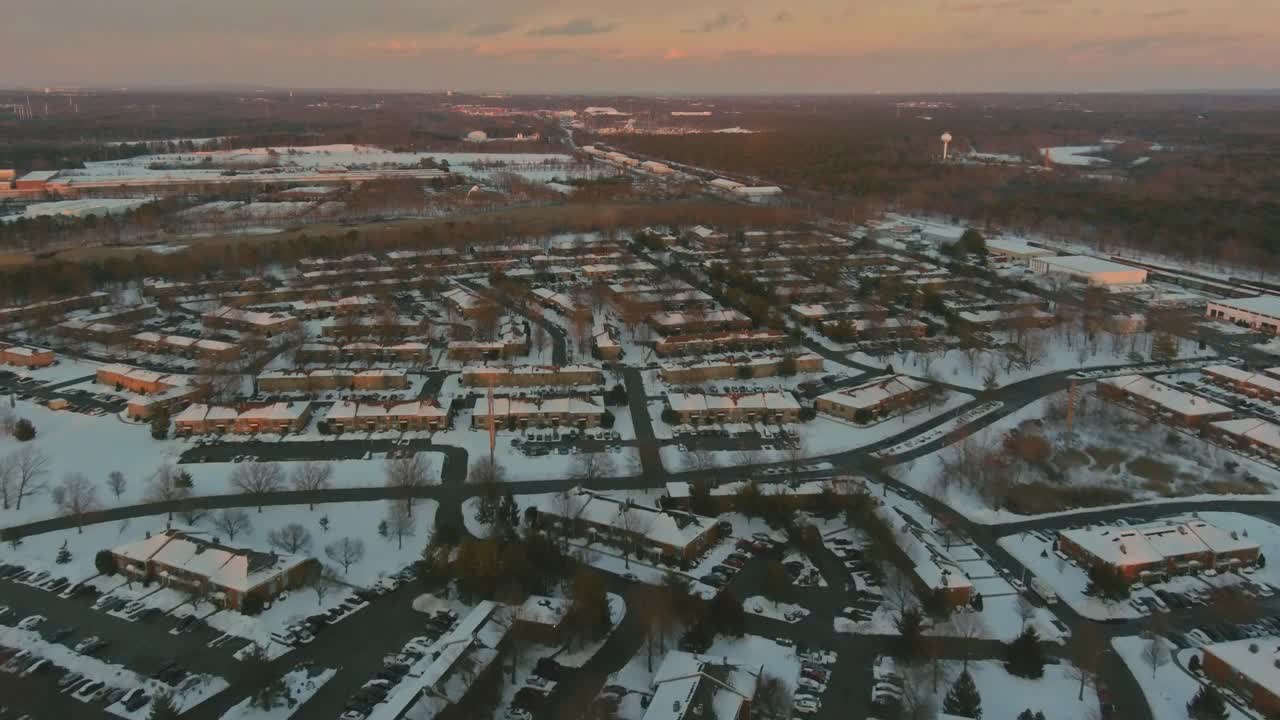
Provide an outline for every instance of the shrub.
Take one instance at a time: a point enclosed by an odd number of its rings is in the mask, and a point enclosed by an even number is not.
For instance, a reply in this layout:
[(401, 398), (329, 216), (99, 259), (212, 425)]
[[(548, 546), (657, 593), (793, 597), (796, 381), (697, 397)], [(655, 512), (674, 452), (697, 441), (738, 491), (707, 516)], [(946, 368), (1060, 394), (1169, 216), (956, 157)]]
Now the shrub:
[(95, 556), (95, 567), (99, 573), (108, 576), (113, 576), (117, 571), (117, 567), (114, 555), (108, 550), (104, 549), (97, 552)]
[(34, 425), (26, 417), (18, 420), (14, 426), (13, 433), (14, 438), (21, 442), (26, 442), (32, 440), (36, 437), (36, 430)]

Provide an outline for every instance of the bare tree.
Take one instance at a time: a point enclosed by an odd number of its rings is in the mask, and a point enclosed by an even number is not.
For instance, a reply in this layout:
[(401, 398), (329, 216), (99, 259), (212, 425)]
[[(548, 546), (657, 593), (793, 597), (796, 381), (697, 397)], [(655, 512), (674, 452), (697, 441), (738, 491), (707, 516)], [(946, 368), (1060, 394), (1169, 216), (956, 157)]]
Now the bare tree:
[(78, 534), (83, 532), (83, 519), (85, 514), (95, 511), (101, 507), (97, 497), (97, 487), (84, 475), (80, 473), (68, 473), (52, 491), (52, 496), (56, 505), (63, 516), (73, 518), (76, 522)]
[(802, 436), (798, 435), (791, 438), (785, 449), (786, 456), (793, 473), (798, 473), (808, 456), (808, 452)]
[(406, 536), (413, 537), (416, 531), (416, 521), (409, 506), (404, 503), (391, 503), (385, 519), (389, 536), (394, 536), (397, 540), (399, 549), (403, 549), (403, 541)]
[(17, 464), (15, 455), (0, 456), (0, 508), (9, 509), (11, 500), (16, 493)]
[(388, 459), (385, 464), (384, 471), (387, 486), (402, 491), (404, 495), (403, 502), (411, 517), (415, 500), (414, 493), (431, 484), (432, 474), (432, 463), (420, 453), (412, 453), (404, 456)]
[[(181, 473), (172, 465), (164, 462), (149, 478), (144, 498), (147, 502), (158, 503), (164, 503), (185, 500), (190, 494), (190, 488), (180, 481)], [(172, 520), (173, 510), (169, 511), (169, 519)]]
[(1167, 641), (1164, 636), (1155, 632), (1148, 631), (1145, 645), (1143, 649), (1142, 658), (1152, 667), (1152, 677), (1155, 678), (1159, 668), (1169, 661), (1169, 652)]
[(572, 473), (572, 478), (580, 484), (590, 487), (596, 482), (614, 476), (616, 468), (611, 456), (601, 452), (582, 452), (575, 458)]
[[(280, 491), (284, 485), (285, 473), (277, 463), (254, 461), (238, 465), (233, 471), (229, 478), (232, 488), (244, 494), (260, 498), (269, 493)], [(258, 512), (262, 512), (262, 506), (259, 501)]]
[(229, 542), (234, 542), (236, 535), (243, 533), (248, 535), (252, 530), (249, 514), (240, 508), (231, 508), (222, 510), (214, 514), (212, 522), (215, 528), (221, 532), (226, 534)]
[(47, 486), (46, 478), (50, 461), (49, 455), (36, 446), (28, 444), (10, 456), (13, 469), (13, 478), (10, 483), (12, 496), (16, 503), (15, 508), (20, 510), (24, 499), (45, 490)]
[(108, 475), (107, 484), (108, 488), (118, 501), (126, 490), (127, 486), (127, 481), (123, 473), (119, 471), (111, 471)]
[[(295, 466), (291, 474), (290, 479), (294, 489), (300, 492), (318, 492), (328, 489), (333, 475), (333, 467), (331, 463), (316, 461), (306, 461)], [(309, 509), (314, 510), (314, 502), (309, 502)]]
[(654, 514), (635, 507), (628, 499), (625, 505), (620, 506), (620, 510), (618, 518), (618, 526), (621, 531), (623, 544), (624, 566), (629, 569), (629, 559), (635, 548), (639, 546), (641, 537), (647, 534), (654, 524)]
[(938, 715), (937, 693), (932, 688), (932, 673), (927, 666), (909, 666), (904, 668), (900, 675), (902, 686), (901, 710), (900, 717), (904, 720), (934, 720)]
[(325, 597), (331, 591), (341, 586), (341, 582), (333, 568), (323, 564), (317, 563), (307, 574), (304, 585), (316, 594), (318, 604), (322, 604)]
[(324, 547), (324, 551), (328, 559), (340, 565), (345, 575), (349, 570), (350, 566), (359, 562), (363, 559), (365, 552), (365, 546), (363, 540), (356, 538), (344, 537)]
[(1106, 642), (1094, 623), (1080, 623), (1074, 629), (1067, 648), (1071, 662), (1068, 666), (1069, 673), (1080, 682), (1078, 692), (1078, 700), (1083, 700), (1086, 683), (1092, 683), (1101, 669), (1101, 656), (1108, 648)]
[(1017, 601), (1017, 612), (1021, 622), (1022, 629), (1025, 630), (1027, 625), (1036, 615), (1036, 609), (1028, 599), (1023, 595), (1019, 595)]
[(311, 532), (299, 523), (291, 523), (283, 527), (269, 532), (268, 537), (268, 544), (288, 554), (296, 554), (309, 551), (312, 543)]
[[(954, 612), (949, 621), (954, 635), (966, 641), (965, 646), (966, 648), (972, 645), (971, 641), (981, 636), (985, 629), (985, 624), (979, 614), (975, 612)], [(963, 669), (967, 672), (969, 659), (969, 655), (966, 651), (963, 660)]]

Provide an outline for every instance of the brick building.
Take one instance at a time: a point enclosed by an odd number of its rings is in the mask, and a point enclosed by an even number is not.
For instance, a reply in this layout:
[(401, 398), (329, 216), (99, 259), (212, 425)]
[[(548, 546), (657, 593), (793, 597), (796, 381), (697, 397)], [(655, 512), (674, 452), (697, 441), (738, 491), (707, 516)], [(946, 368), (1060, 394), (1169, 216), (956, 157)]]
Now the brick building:
[(1197, 574), (1208, 569), (1224, 570), (1255, 565), (1260, 551), (1259, 546), (1235, 531), (1222, 529), (1201, 520), (1136, 526), (1083, 528), (1063, 530), (1058, 533), (1058, 549), (1087, 567), (1102, 564), (1109, 566), (1130, 582), (1157, 581), (1175, 575)]
[(1162, 384), (1143, 376), (1129, 375), (1104, 379), (1098, 382), (1097, 391), (1102, 397), (1127, 404), (1139, 411), (1171, 423), (1188, 427), (1202, 427), (1210, 423), (1231, 418), (1234, 413), (1231, 409), (1194, 394)]
[(1203, 648), (1202, 670), (1209, 680), (1222, 687), (1231, 689), (1240, 695), (1257, 711), (1268, 718), (1280, 715), (1280, 639), (1273, 637), (1245, 639), (1208, 645)]

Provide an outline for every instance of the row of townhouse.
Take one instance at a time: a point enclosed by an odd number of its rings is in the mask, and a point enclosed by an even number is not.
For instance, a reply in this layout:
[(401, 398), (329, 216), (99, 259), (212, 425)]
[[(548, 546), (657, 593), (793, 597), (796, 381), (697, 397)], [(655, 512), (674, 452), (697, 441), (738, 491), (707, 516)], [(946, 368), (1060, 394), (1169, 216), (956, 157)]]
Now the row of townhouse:
[(364, 342), (342, 344), (314, 343), (307, 343), (300, 346), (295, 355), (296, 362), (300, 364), (329, 364), (347, 362), (362, 362), (366, 363), (385, 362), (425, 363), (431, 360), (430, 347), (425, 343), (409, 341), (392, 345)]
[(796, 373), (808, 373), (821, 372), (824, 368), (823, 357), (810, 353), (800, 355), (787, 356), (779, 355), (751, 356), (739, 356), (716, 360), (696, 360), (680, 362), (665, 362), (659, 365), (660, 376), (666, 382), (672, 384), (696, 383), (713, 380), (772, 377), (779, 374), (789, 359)]
[(0, 308), (0, 327), (47, 322), (64, 316), (74, 311), (100, 308), (108, 304), (110, 299), (109, 295), (103, 292), (96, 292), (86, 295), (40, 302), (17, 306)]
[(257, 376), (257, 391), (268, 393), (311, 393), (336, 390), (380, 390), (405, 389), (410, 385), (405, 371), (389, 369), (375, 369), (356, 371), (341, 369), (318, 369), (309, 371), (268, 371)]
[(718, 353), (764, 350), (786, 347), (791, 341), (785, 333), (773, 330), (747, 330), (743, 331), (719, 332), (714, 333), (670, 336), (659, 339), (654, 347), (656, 354), (665, 357), (678, 355)]
[(531, 299), (537, 304), (561, 314), (570, 319), (586, 318), (592, 315), (591, 308), (587, 305), (580, 303), (570, 296), (546, 287), (535, 287), (530, 290)]
[(493, 360), (529, 354), (529, 337), (526, 324), (506, 320), (501, 326), (495, 340), (488, 341), (476, 340), (455, 340), (448, 343), (446, 353), (448, 358), (458, 360)]
[(623, 355), (623, 349), (620, 339), (620, 332), (617, 327), (611, 324), (597, 322), (592, 336), (592, 353), (597, 359), (608, 362), (615, 362), (621, 359)]
[(314, 558), (226, 546), (216, 538), (207, 538), (174, 529), (170, 529), (134, 542), (115, 547), (110, 552), (117, 570), (133, 581), (157, 581), (163, 586), (198, 592), (220, 607), (236, 610), (242, 607), (246, 597), (255, 596), (266, 603), (284, 591), (301, 587), (318, 565)]
[(434, 400), (419, 399), (405, 402), (366, 402), (338, 401), (328, 410), (323, 419), (328, 432), (335, 434), (346, 432), (408, 431), (437, 431), (449, 428), (451, 415), (449, 409), (440, 407)]
[(477, 399), (472, 416), (472, 427), (476, 429), (487, 428), (491, 421), (496, 427), (515, 430), (530, 427), (562, 427), (595, 428), (600, 426), (607, 412), (600, 397), (588, 396), (551, 398), (533, 397), (503, 397)]
[(347, 341), (363, 338), (402, 339), (422, 334), (424, 327), (419, 321), (409, 317), (398, 316), (386, 317), (381, 316), (359, 317), (349, 315), (325, 321), (319, 332), (324, 338)]
[(719, 423), (751, 423), (758, 422), (791, 423), (799, 421), (800, 405), (790, 392), (758, 392), (760, 393), (712, 395), (697, 393), (669, 393), (666, 397), (666, 404), (679, 419), (679, 423), (693, 425)]
[(1144, 376), (1127, 375), (1100, 380), (1097, 385), (1097, 393), (1107, 399), (1128, 404), (1141, 412), (1154, 416), (1174, 424), (1187, 427), (1202, 428), (1214, 422), (1232, 418), (1234, 412), (1229, 408), (1192, 393), (1162, 384)]
[(290, 313), (299, 318), (309, 320), (369, 314), (380, 308), (380, 303), (376, 298), (366, 295), (344, 297), (334, 300), (320, 299), (298, 300), (290, 303)]
[(587, 365), (575, 364), (562, 366), (518, 365), (508, 366), (469, 366), (462, 368), (461, 381), (463, 385), (474, 387), (496, 386), (503, 387), (604, 385), (604, 373), (599, 367)]
[(229, 329), (248, 332), (260, 333), (268, 337), (272, 337), (288, 330), (299, 327), (300, 321), (294, 315), (278, 312), (258, 312), (230, 306), (221, 306), (202, 315), (203, 326), (210, 329)]
[(1257, 373), (1229, 365), (1215, 365), (1202, 368), (1202, 373), (1208, 381), (1242, 394), (1270, 401), (1280, 400), (1280, 368), (1273, 368)]
[(134, 334), (131, 338), (136, 349), (145, 353), (175, 355), (187, 358), (223, 362), (234, 361), (240, 357), (241, 348), (238, 344), (210, 339), (201, 339), (184, 336), (147, 331)]
[(638, 549), (638, 555), (690, 562), (722, 537), (723, 530), (714, 519), (687, 512), (661, 508), (635, 502), (629, 498), (618, 498), (579, 487), (559, 493), (536, 496), (534, 517), (537, 524), (554, 526), (573, 536), (588, 536)]
[(660, 334), (666, 336), (744, 330), (751, 328), (752, 323), (749, 317), (734, 309), (720, 309), (703, 312), (666, 311), (654, 313), (649, 316), (649, 324)]
[(175, 435), (199, 435), (232, 433), (243, 434), (272, 433), (281, 434), (302, 432), (309, 423), (314, 409), (310, 402), (278, 402), (269, 404), (247, 404), (236, 407), (209, 405), (202, 403), (193, 403), (172, 417)]
[(190, 378), (183, 375), (161, 373), (120, 364), (101, 365), (96, 372), (96, 382), (119, 391), (126, 391), (134, 395), (127, 400), (126, 415), (131, 418), (141, 420), (149, 419), (161, 408), (171, 413), (187, 406), (202, 391), (190, 383)]

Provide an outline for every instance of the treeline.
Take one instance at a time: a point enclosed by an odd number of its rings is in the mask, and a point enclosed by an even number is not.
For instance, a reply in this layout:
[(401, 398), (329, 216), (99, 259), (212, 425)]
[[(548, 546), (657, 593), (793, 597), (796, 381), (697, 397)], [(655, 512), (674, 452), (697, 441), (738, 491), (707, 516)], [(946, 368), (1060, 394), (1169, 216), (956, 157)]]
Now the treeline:
[[(983, 151), (1010, 152), (1034, 160), (1038, 147), (1067, 144), (1093, 144), (1109, 134), (1138, 133), (1171, 146), (1148, 153), (1152, 160), (1129, 171), (1118, 170), (1113, 181), (1097, 180), (1072, 167), (1042, 172), (1018, 166), (940, 164), (939, 124), (897, 116), (887, 109), (862, 109), (847, 113), (833, 112), (817, 119), (793, 118), (789, 125), (770, 115), (778, 130), (750, 135), (722, 134), (688, 136), (613, 136), (609, 141), (638, 153), (784, 184), (810, 206), (843, 219), (862, 220), (883, 209), (926, 212), (967, 219), (978, 224), (1092, 242), (1102, 251), (1142, 251), (1195, 260), (1274, 270), (1280, 268), (1280, 248), (1271, 231), (1280, 219), (1280, 149), (1266, 123), (1280, 121), (1280, 112), (1253, 111), (1188, 125), (1183, 115), (1150, 113), (1131, 118), (1118, 114), (990, 113), (994, 118), (963, 110), (947, 111), (946, 125), (957, 139), (952, 151), (965, 152), (970, 144)], [(1141, 149), (1125, 145), (1116, 151), (1116, 159), (1129, 158)]]
[(465, 251), (469, 246), (499, 242), (515, 243), (559, 234), (597, 232), (625, 241), (631, 229), (652, 225), (683, 227), (706, 222), (731, 229), (788, 227), (804, 221), (807, 215), (792, 209), (689, 202), (620, 205), (575, 203), (547, 207), (521, 208), (475, 216), (376, 225), (357, 229), (284, 233), (276, 237), (221, 242), (199, 241), (179, 252), (164, 253), (118, 248), (104, 258), (78, 260), (51, 258), (0, 271), (0, 304), (16, 305), (108, 289), (154, 277), (186, 282), (210, 279), (256, 276), (275, 265), (294, 266), (301, 258), (318, 257), (336, 258), (362, 252), (384, 253), (393, 250), (420, 250), (449, 247)]

